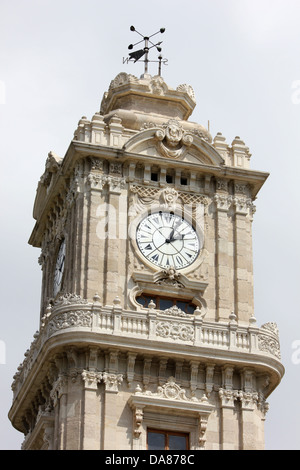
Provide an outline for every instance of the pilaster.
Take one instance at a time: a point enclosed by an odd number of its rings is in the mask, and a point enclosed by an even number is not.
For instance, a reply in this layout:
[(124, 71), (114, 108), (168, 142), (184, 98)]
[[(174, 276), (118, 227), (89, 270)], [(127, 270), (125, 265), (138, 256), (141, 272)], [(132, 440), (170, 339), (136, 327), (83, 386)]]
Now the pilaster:
[(100, 398), (99, 396), (98, 385), (101, 381), (102, 377), (101, 373), (91, 370), (83, 370), (81, 375), (83, 383), (83, 399), (82, 422), (82, 431), (81, 440), (82, 438), (81, 450), (94, 450), (100, 447), (100, 443), (101, 429), (102, 425), (101, 420)]
[(238, 418), (235, 405), (235, 401), (237, 400), (237, 392), (233, 389), (233, 385), (232, 381), (234, 368), (231, 366), (224, 366), (222, 372), (223, 379), (222, 380), (223, 386), (219, 389), (219, 393), (221, 417), (220, 421), (221, 439), (221, 450), (238, 450), (238, 438), (239, 434), (238, 423)]
[(216, 219), (215, 224), (215, 232), (216, 254), (215, 266), (216, 272), (216, 318), (218, 321), (228, 319), (230, 313), (232, 302), (232, 279), (231, 258), (229, 252), (229, 231), (230, 233), (228, 212), (231, 204), (231, 198), (228, 193), (228, 184), (227, 180), (217, 179), (217, 191), (214, 197)]

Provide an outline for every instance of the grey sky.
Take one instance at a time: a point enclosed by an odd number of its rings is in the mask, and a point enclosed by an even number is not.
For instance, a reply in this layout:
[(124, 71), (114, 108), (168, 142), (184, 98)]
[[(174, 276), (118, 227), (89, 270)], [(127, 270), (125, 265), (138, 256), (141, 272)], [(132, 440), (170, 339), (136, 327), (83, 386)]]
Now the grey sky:
[[(33, 225), (32, 210), (38, 180), (43, 172), (49, 150), (64, 156), (80, 117), (84, 115), (90, 119), (99, 108), (103, 93), (108, 89), (110, 82), (121, 70), (139, 76), (143, 73), (143, 64), (122, 64), (122, 58), (128, 55), (127, 45), (140, 39), (129, 30), (131, 23), (143, 34), (151, 34), (163, 27), (167, 29), (162, 38), (163, 56), (168, 59), (168, 65), (163, 68), (162, 75), (169, 86), (176, 88), (179, 84), (189, 83), (195, 91), (197, 106), (190, 120), (206, 125), (209, 119), (212, 136), (221, 131), (230, 145), (235, 136), (240, 136), (251, 149), (251, 168), (270, 172), (270, 176), (258, 196), (253, 224), (255, 288), (255, 314), (258, 324), (273, 321), (279, 325), (283, 363), (287, 371), (283, 380), (269, 399), (270, 408), (266, 421), (266, 449), (300, 449), (300, 403), (298, 396), (300, 381), (300, 357), (293, 345), (300, 350), (300, 326), (298, 293), (300, 289), (300, 253), (299, 249), (300, 207), (299, 189), (300, 151), (300, 0), (153, 0), (144, 4), (138, 0), (109, 2), (100, 0), (0, 0), (0, 126), (1, 190), (1, 313), (0, 346), (5, 344), (5, 364), (0, 364), (1, 413), (0, 418), (0, 449), (19, 449), (24, 437), (12, 428), (7, 417), (12, 398), (10, 387), (14, 374), (39, 325), (39, 312), (41, 271), (37, 261), (40, 251), (27, 245)], [(157, 74), (157, 64), (150, 64), (151, 75)]]

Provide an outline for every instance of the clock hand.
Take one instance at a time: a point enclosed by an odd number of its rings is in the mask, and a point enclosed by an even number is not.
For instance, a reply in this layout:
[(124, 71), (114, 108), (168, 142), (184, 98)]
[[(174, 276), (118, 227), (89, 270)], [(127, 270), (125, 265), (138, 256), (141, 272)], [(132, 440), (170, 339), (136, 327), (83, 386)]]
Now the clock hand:
[(182, 234), (182, 235), (178, 237), (174, 237), (169, 240), (170, 242), (178, 240), (183, 240), (184, 236), (186, 235), (184, 234)]
[(166, 239), (166, 242), (169, 243), (174, 240), (174, 233), (177, 228), (181, 223), (180, 219), (179, 221), (178, 221), (174, 224), (170, 234), (169, 236), (170, 237)]

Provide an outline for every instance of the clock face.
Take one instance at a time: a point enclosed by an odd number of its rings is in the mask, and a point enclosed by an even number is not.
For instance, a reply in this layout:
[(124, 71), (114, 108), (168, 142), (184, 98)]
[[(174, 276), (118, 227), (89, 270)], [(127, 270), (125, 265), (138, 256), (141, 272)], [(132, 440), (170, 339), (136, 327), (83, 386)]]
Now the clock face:
[(57, 258), (54, 275), (53, 292), (54, 298), (56, 295), (59, 291), (61, 287), (63, 273), (64, 269), (65, 257), (65, 241), (63, 241), (60, 246), (59, 251)]
[(144, 257), (153, 264), (163, 268), (172, 267), (178, 270), (188, 267), (195, 261), (199, 253), (200, 245), (198, 236), (191, 224), (181, 217), (171, 212), (158, 212), (148, 216), (141, 221), (137, 229), (136, 238), (137, 244)]

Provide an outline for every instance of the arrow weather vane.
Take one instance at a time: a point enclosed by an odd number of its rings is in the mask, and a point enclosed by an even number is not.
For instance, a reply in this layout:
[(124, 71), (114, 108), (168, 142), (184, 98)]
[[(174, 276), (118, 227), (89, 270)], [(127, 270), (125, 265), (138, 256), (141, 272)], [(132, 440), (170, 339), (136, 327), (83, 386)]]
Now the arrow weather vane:
[[(159, 53), (161, 51), (161, 47), (162, 41), (155, 44), (149, 39), (159, 33), (164, 33), (166, 28), (160, 28), (160, 30), (153, 34), (149, 36), (145, 36), (138, 32), (134, 26), (131, 26), (129, 30), (134, 31), (138, 34), (144, 39), (134, 44), (130, 44), (128, 47), (129, 50), (133, 49), (137, 45), (144, 41), (144, 48), (133, 52), (129, 53), (129, 58), (123, 59), (123, 64), (126, 62), (132, 61), (136, 62), (140, 60), (144, 56), (145, 69), (144, 70), (145, 74), (148, 73), (148, 62), (158, 62), (159, 64), (158, 75), (161, 75), (161, 63), (167, 65), (167, 59), (163, 59), (160, 53), (157, 61), (149, 61), (148, 56), (149, 50), (155, 47)], [(151, 46), (148, 45), (151, 44)]]

